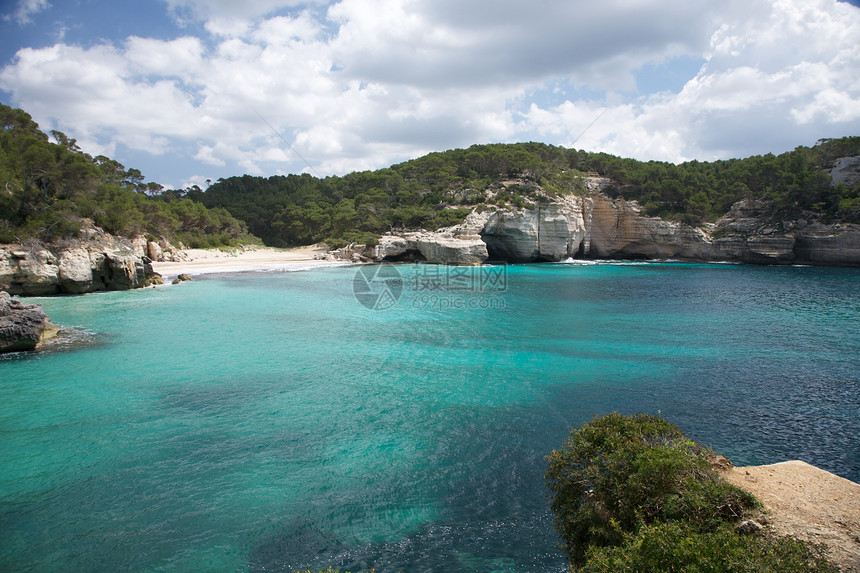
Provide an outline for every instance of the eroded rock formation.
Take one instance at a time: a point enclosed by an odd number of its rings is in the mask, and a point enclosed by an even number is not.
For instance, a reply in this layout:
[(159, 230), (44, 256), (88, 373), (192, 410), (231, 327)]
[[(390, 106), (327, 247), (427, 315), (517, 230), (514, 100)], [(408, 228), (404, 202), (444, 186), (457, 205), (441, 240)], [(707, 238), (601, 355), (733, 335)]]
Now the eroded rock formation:
[(138, 253), (139, 246), (127, 240), (108, 235), (96, 227), (86, 227), (79, 239), (60, 245), (0, 245), (0, 288), (12, 294), (33, 296), (65, 293), (76, 294), (104, 290), (125, 290), (145, 286), (148, 279), (155, 276), (149, 258)]
[(50, 322), (40, 305), (28, 305), (12, 298), (6, 291), (0, 291), (0, 353), (35, 349), (40, 344), (58, 335), (59, 328)]

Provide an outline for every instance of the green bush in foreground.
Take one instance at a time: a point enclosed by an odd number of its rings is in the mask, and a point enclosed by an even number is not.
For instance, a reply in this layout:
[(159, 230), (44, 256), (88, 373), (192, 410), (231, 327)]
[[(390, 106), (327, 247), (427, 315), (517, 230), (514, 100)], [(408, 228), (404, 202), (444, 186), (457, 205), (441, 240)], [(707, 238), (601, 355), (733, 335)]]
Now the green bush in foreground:
[[(774, 542), (760, 537), (742, 536), (734, 532), (732, 525), (760, 505), (752, 495), (724, 481), (711, 466), (712, 452), (688, 440), (677, 426), (657, 417), (646, 415), (628, 417), (615, 413), (592, 420), (573, 431), (561, 449), (548, 456), (547, 483), (552, 492), (555, 524), (573, 566), (592, 571), (701, 571), (752, 570), (795, 571), (819, 562), (806, 546), (797, 542)], [(825, 561), (820, 561), (819, 570), (829, 570)]]
[(701, 533), (679, 521), (642, 526), (635, 534), (626, 534), (623, 545), (612, 547), (590, 548), (586, 555), (586, 565), (579, 570), (587, 573), (632, 571), (696, 572), (832, 572), (839, 570), (828, 563), (818, 552), (802, 542), (792, 539), (777, 539), (748, 535), (739, 535), (730, 524), (722, 524), (710, 533)]

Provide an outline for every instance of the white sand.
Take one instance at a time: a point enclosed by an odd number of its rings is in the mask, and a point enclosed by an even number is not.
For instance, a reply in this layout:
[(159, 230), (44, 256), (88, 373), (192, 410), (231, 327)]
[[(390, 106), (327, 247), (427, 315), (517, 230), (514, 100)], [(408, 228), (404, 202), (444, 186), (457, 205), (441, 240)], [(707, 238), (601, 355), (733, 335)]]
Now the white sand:
[(181, 274), (196, 276), (206, 274), (257, 271), (289, 271), (331, 266), (342, 266), (349, 263), (320, 260), (313, 257), (326, 253), (324, 249), (314, 246), (291, 249), (278, 249), (266, 247), (253, 247), (245, 250), (235, 249), (230, 252), (206, 249), (187, 249), (181, 252), (186, 255), (187, 260), (176, 262), (152, 262), (153, 271), (162, 275), (165, 280), (172, 279)]

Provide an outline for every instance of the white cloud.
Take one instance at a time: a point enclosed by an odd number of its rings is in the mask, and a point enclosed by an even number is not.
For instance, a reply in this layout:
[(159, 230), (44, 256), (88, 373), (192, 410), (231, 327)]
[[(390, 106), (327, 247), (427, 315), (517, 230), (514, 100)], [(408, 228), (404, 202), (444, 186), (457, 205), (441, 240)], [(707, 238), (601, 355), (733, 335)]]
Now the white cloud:
[[(259, 174), (310, 170), (289, 145), (324, 175), (378, 167), (435, 150), (493, 141), (537, 140), (646, 159), (679, 160), (784, 150), (823, 137), (860, 132), (860, 9), (832, 0), (728, 0), (718, 5), (706, 0), (608, 0), (598, 3), (521, 2), (517, 0), (342, 0), (320, 12), (314, 3), (262, 0), (245, 4), (224, 1), (166, 0), (175, 15), (204, 20), (211, 34), (199, 39), (190, 35), (168, 40), (132, 36), (119, 45), (99, 44), (87, 48), (60, 44), (41, 49), (23, 49), (0, 73), (0, 86), (43, 125), (56, 126), (103, 148), (119, 145), (156, 154), (187, 154), (190, 171), (201, 171), (204, 165)], [(679, 55), (708, 61), (680, 90), (638, 95), (634, 75), (643, 64), (670, 64)], [(577, 100), (575, 90), (588, 90), (589, 99)], [(557, 87), (562, 84), (576, 89), (567, 97)], [(267, 122), (290, 144), (273, 134)]]
[(16, 9), (13, 13), (4, 15), (3, 19), (7, 21), (13, 20), (22, 26), (33, 23), (32, 16), (47, 9), (52, 5), (46, 0), (19, 0)]
[[(835, 129), (841, 136), (860, 132), (860, 52), (855, 41), (860, 35), (860, 11), (849, 5), (827, 1), (758, 0), (744, 4), (744, 11), (728, 12), (711, 38), (708, 64), (678, 92), (609, 108), (607, 115), (612, 121), (604, 118), (576, 145), (640, 158), (675, 161), (694, 158), (706, 159), (783, 150), (802, 144), (809, 144)], [(571, 137), (581, 129), (587, 115), (582, 106), (567, 102), (559, 106), (530, 109), (525, 123), (536, 126), (538, 133)], [(751, 20), (745, 19), (745, 11), (759, 16)]]

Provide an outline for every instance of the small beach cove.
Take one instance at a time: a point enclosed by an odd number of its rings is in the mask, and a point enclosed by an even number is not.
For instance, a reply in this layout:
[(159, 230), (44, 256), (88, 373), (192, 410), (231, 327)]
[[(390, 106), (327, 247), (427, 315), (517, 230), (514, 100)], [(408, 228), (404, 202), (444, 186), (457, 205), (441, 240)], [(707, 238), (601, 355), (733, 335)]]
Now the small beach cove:
[(271, 247), (253, 246), (229, 249), (187, 249), (179, 251), (182, 261), (153, 261), (152, 266), (154, 271), (162, 276), (167, 283), (181, 274), (187, 274), (193, 277), (205, 274), (259, 271), (257, 272), (300, 270), (325, 267), (344, 266), (344, 262), (330, 261), (321, 258), (328, 251), (324, 245), (311, 245), (287, 249), (280, 249)]

